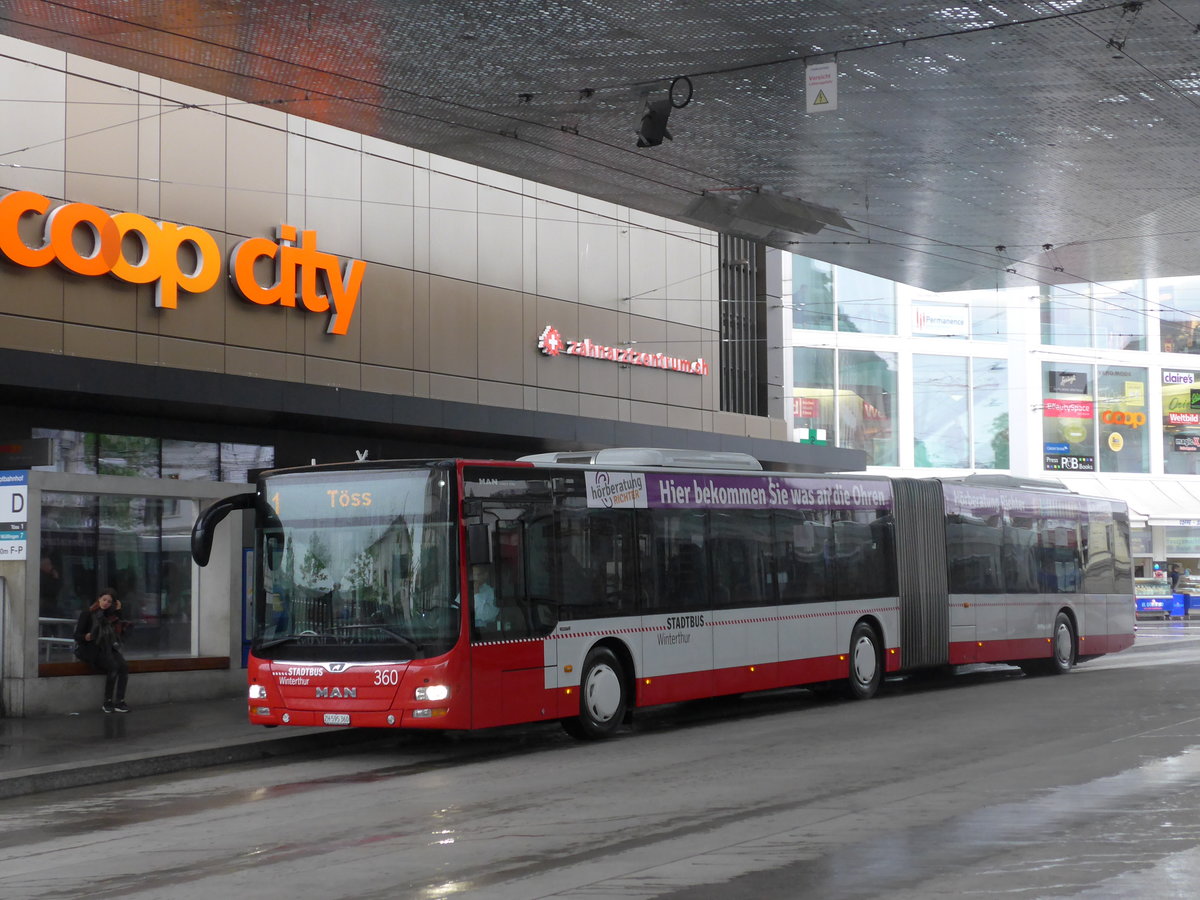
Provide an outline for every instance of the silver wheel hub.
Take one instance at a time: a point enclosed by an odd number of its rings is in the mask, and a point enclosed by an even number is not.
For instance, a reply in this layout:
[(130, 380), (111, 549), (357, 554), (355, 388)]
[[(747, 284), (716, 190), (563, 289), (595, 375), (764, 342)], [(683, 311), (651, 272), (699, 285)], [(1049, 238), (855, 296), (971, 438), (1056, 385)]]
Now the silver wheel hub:
[(622, 695), (622, 688), (618, 677), (613, 668), (605, 664), (599, 664), (589, 671), (584, 689), (584, 704), (589, 714), (595, 721), (603, 723), (612, 719), (619, 709)]
[(878, 662), (873, 642), (868, 637), (860, 637), (854, 646), (851, 660), (852, 666), (852, 674), (858, 684), (869, 685), (875, 678)]

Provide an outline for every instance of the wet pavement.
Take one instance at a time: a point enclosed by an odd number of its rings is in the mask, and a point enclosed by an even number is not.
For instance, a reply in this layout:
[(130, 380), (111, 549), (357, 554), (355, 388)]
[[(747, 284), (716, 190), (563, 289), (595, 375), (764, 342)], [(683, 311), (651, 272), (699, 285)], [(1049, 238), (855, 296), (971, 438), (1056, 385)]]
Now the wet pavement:
[(376, 739), (375, 732), (349, 729), (283, 728), (271, 729), (248, 724), (244, 696), (134, 708), (130, 713), (104, 713), (98, 707), (70, 714), (29, 718), (0, 718), (0, 798), (213, 766), (316, 751)]

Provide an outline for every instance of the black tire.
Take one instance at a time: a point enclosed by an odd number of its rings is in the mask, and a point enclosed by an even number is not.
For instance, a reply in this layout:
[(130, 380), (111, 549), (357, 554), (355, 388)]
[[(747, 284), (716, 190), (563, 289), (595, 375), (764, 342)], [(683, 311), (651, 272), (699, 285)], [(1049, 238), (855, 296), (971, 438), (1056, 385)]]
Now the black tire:
[(622, 665), (615, 654), (606, 647), (596, 647), (590, 651), (585, 661), (580, 681), (580, 712), (578, 717), (563, 720), (563, 728), (573, 737), (583, 740), (596, 740), (610, 737), (620, 726), (624, 720), (628, 701), (625, 674)]
[(881, 644), (877, 632), (868, 622), (860, 621), (855, 626), (851, 636), (849, 655), (850, 672), (847, 683), (849, 696), (854, 699), (870, 699), (877, 693), (883, 678), (883, 657)]
[(1047, 668), (1048, 674), (1068, 674), (1076, 661), (1076, 642), (1073, 624), (1069, 616), (1064, 612), (1059, 612), (1056, 618), (1052, 634), (1052, 658)]
[(1076, 661), (1076, 642), (1073, 624), (1069, 616), (1064, 612), (1059, 612), (1054, 623), (1050, 642), (1052, 655), (1049, 659), (1024, 660), (1018, 663), (1019, 667), (1029, 676), (1068, 674)]

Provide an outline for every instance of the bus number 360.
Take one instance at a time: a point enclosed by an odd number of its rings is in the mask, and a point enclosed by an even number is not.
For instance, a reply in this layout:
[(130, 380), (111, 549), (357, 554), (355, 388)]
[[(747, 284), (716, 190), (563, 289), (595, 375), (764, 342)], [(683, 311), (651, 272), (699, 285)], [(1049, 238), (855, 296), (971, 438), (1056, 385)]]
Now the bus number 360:
[(378, 686), (394, 686), (399, 684), (399, 674), (398, 670), (390, 669), (392, 670), (376, 670), (374, 684)]

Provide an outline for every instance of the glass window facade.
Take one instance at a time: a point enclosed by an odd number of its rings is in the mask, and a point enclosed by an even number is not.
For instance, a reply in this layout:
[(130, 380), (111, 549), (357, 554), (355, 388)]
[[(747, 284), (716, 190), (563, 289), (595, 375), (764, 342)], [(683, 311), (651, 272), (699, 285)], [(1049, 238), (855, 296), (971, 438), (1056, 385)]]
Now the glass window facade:
[(896, 334), (896, 322), (895, 283), (875, 276), (836, 266), (834, 275), (838, 323), (838, 329), (844, 331), (877, 334)]
[(1147, 411), (1148, 380), (1147, 369), (1139, 367), (1080, 365), (1076, 363), (1045, 362), (1042, 366), (1043, 380), (1043, 468), (1048, 471), (1115, 472), (1150, 472), (1150, 444)]
[(1149, 282), (1149, 297), (1157, 304), (1160, 332), (1160, 348), (1162, 352), (1200, 354), (1200, 276), (1170, 279), (1154, 279)]
[(839, 376), (837, 445), (844, 448), (866, 450), (868, 466), (898, 466), (898, 440), (895, 421), (897, 389), (896, 353), (843, 350), (838, 353)]
[(970, 391), (968, 361), (965, 357), (913, 355), (914, 452), (914, 464), (919, 467), (969, 468), (971, 463), (971, 449), (969, 439)]
[(1046, 286), (1041, 291), (1041, 338), (1043, 344), (1117, 350), (1146, 350), (1146, 317), (1145, 286), (1142, 280), (1107, 284), (1081, 284)]
[(799, 329), (833, 331), (835, 322), (833, 280), (833, 265), (799, 256), (789, 254), (791, 280), (792, 326)]
[(1162, 373), (1161, 404), (1161, 424), (1163, 435), (1164, 473), (1169, 474), (1193, 475), (1200, 474), (1200, 371), (1187, 369), (1164, 369)]
[(1008, 365), (1006, 360), (981, 358), (972, 360), (972, 467), (979, 469), (1008, 469), (1010, 465), (1009, 396)]
[(33, 428), (32, 438), (50, 438), (54, 443), (54, 464), (37, 469), (82, 474), (113, 475), (146, 478), (246, 482), (253, 471), (273, 467), (275, 454), (273, 446), (265, 445), (174, 440), (132, 435), (118, 435), (53, 429)]
[[(193, 616), (193, 573), (190, 555), (190, 530), (196, 511), (192, 504), (158, 498), (44, 492), (42, 507), (39, 617), (74, 620), (104, 589), (111, 589), (134, 626), (123, 640), (123, 652), (130, 658), (194, 655)], [(71, 659), (70, 647), (54, 648), (61, 659)]]

